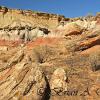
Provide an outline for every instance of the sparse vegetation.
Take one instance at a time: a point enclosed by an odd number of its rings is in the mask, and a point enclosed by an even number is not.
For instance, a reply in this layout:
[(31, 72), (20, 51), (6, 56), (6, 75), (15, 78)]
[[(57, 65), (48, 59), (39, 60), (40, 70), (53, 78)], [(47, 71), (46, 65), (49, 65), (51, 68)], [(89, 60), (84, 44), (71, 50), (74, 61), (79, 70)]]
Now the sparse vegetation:
[(39, 13), (39, 11), (34, 11), (32, 10), (33, 13)]
[(88, 13), (86, 17), (84, 18), (87, 20), (91, 20), (91, 22), (94, 18), (93, 14), (92, 13)]
[(97, 14), (96, 12), (95, 20), (97, 20), (97, 18), (100, 18), (100, 12), (98, 12)]
[(51, 49), (51, 48), (46, 45), (42, 45), (44, 46), (39, 46), (33, 49), (33, 53), (34, 59), (37, 63), (43, 63), (47, 61), (50, 57), (50, 55), (54, 54), (53, 53)]
[(67, 41), (66, 45), (66, 49), (70, 52), (75, 52), (75, 50), (77, 46), (77, 41), (72, 40), (68, 40), (70, 41)]
[(91, 70), (94, 71), (100, 70), (100, 52), (96, 52), (92, 54), (89, 56), (89, 61), (91, 65)]

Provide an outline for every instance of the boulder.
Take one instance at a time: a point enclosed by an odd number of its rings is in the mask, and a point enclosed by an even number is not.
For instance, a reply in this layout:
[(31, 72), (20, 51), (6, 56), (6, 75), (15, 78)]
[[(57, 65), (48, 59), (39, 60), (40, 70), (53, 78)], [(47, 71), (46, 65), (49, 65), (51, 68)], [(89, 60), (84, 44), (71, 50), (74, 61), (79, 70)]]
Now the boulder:
[(65, 32), (66, 32), (65, 36), (76, 35), (81, 34), (81, 30), (80, 26), (75, 23), (71, 23), (65, 26)]
[(70, 22), (72, 23), (67, 23), (67, 24), (63, 26), (59, 26), (58, 28), (54, 30), (54, 34), (55, 32), (59, 37), (59, 35), (64, 37), (65, 36), (78, 35), (82, 33), (82, 30), (80, 26), (75, 23)]
[[(55, 70), (51, 78), (50, 84), (51, 94), (53, 95), (62, 95), (64, 91), (67, 91), (67, 79), (66, 72), (63, 70), (65, 69), (59, 68)], [(58, 94), (58, 93), (59, 93), (60, 94)]]

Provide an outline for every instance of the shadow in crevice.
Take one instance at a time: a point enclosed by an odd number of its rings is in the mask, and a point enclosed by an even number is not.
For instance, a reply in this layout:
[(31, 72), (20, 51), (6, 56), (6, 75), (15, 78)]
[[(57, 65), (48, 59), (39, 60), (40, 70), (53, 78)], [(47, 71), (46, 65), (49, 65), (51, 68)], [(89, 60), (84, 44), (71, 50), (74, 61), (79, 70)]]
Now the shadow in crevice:
[(44, 100), (50, 100), (50, 98), (51, 92), (49, 83), (47, 77), (45, 75), (46, 87), (43, 98), (41, 99)]

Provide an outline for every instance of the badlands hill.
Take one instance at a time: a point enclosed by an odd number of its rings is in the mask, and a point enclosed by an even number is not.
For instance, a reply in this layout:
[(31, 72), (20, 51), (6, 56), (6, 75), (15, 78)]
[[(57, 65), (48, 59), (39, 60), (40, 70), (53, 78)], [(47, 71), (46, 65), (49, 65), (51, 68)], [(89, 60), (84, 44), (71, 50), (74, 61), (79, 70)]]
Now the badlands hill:
[(100, 100), (100, 16), (99, 12), (96, 16), (88, 16), (77, 18), (66, 18), (61, 15), (42, 13), (29, 10), (23, 10), (9, 9), (5, 7), (0, 7), (0, 92), (0, 100)]

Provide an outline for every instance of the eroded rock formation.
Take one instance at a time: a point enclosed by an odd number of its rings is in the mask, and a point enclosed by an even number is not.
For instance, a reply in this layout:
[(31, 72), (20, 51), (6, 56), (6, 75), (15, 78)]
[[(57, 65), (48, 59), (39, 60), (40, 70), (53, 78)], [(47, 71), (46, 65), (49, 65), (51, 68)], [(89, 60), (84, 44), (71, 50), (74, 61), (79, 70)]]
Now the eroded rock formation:
[(37, 12), (22, 10), (17, 10), (9, 9), (5, 7), (0, 7), (0, 92), (0, 100), (99, 100), (100, 96), (100, 60), (99, 62), (100, 56), (100, 25), (99, 21), (100, 19), (99, 15), (89, 18), (85, 17), (81, 18), (66, 18), (63, 16), (53, 14), (49, 14)]

